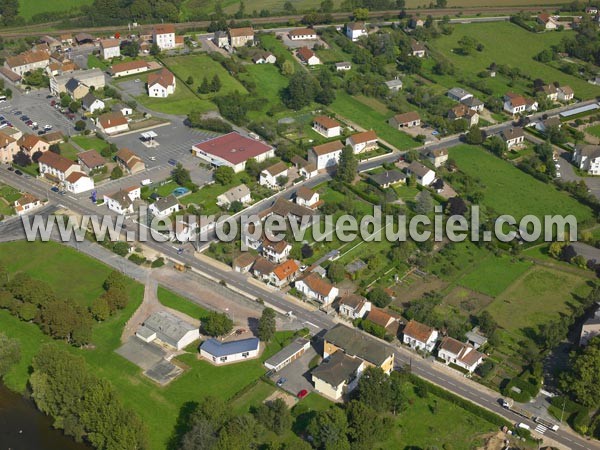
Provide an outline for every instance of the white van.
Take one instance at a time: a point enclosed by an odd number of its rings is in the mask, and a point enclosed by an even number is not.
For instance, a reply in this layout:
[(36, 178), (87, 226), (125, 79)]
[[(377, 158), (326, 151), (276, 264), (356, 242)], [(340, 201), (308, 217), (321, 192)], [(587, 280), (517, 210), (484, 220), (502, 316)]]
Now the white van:
[(152, 184), (152, 183), (151, 179), (145, 179), (141, 181), (141, 185), (143, 186), (147, 186), (151, 184)]
[(527, 430), (531, 430), (531, 428), (528, 424), (522, 423), (518, 423), (517, 426), (519, 428)]

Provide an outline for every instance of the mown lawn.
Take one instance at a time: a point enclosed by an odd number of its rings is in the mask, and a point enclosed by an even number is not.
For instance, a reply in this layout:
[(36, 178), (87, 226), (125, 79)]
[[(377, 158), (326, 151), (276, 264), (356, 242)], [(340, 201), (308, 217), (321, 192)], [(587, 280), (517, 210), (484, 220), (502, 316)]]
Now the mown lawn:
[[(288, 343), (292, 336), (292, 332), (278, 332), (272, 343), (268, 345), (260, 359), (221, 367), (217, 367), (198, 359), (195, 353), (185, 354), (176, 359), (188, 368), (183, 375), (164, 388), (159, 387), (141, 374), (142, 370), (113, 351), (121, 345), (120, 338), (125, 323), (139, 305), (143, 296), (143, 286), (131, 280), (128, 286), (132, 301), (123, 312), (100, 324), (95, 324), (93, 332), (93, 348), (83, 350), (74, 348), (57, 341), (57, 345), (63, 345), (74, 353), (83, 355), (99, 376), (108, 379), (114, 385), (125, 404), (133, 409), (140, 415), (147, 427), (152, 450), (164, 450), (176, 424), (181, 407), (187, 402), (196, 401), (210, 394), (228, 399), (263, 375), (266, 371), (261, 363)], [(88, 304), (101, 292), (101, 285), (111, 268), (71, 249), (55, 243), (32, 243), (19, 242), (0, 245), (0, 262), (8, 267), (10, 271), (22, 270), (48, 282), (58, 294)], [(20, 340), (22, 347), (22, 360), (6, 375), (5, 382), (10, 388), (21, 392), (25, 390), (29, 366), (40, 345), (51, 340), (34, 325), (22, 322), (4, 310), (0, 310), (0, 322), (5, 333)], [(170, 292), (161, 290), (159, 294), (161, 301), (171, 306), (191, 312), (192, 303), (185, 305), (186, 300)]]
[(329, 107), (339, 116), (344, 117), (366, 129), (374, 129), (378, 136), (391, 144), (401, 150), (412, 148), (418, 145), (410, 136), (400, 131), (393, 129), (387, 122), (389, 116), (376, 111), (372, 108), (343, 91), (339, 90), (336, 93), (336, 99)]
[(93, 149), (99, 152), (103, 149), (108, 146), (107, 142), (94, 136), (88, 136), (78, 135), (76, 136), (72, 136), (70, 139), (85, 150)]
[(184, 313), (192, 317), (200, 320), (204, 318), (208, 315), (209, 311), (199, 306), (191, 301), (180, 296), (160, 286), (158, 288), (158, 298), (161, 304), (165, 306)]
[(509, 163), (494, 156), (480, 147), (465, 145), (459, 145), (450, 149), (450, 157), (454, 160), (461, 171), (483, 183), (483, 204), (498, 214), (510, 214), (518, 221), (525, 215), (531, 214), (541, 218), (545, 215), (567, 215), (572, 214), (578, 219), (579, 223), (592, 218), (592, 211), (563, 192), (559, 191), (550, 184), (546, 184), (526, 174)]
[[(549, 65), (537, 61), (532, 58), (543, 50), (557, 44), (564, 38), (574, 34), (568, 31), (559, 32), (533, 33), (508, 22), (495, 22), (454, 25), (454, 32), (450, 35), (442, 35), (429, 44), (454, 64), (456, 71), (455, 75), (442, 77), (431, 74), (432, 78), (450, 88), (455, 84), (461, 86), (457, 80), (463, 78), (478, 79), (477, 74), (485, 69), (493, 62), (499, 65), (504, 64), (514, 68), (518, 68), (533, 79), (540, 78), (549, 83), (557, 81), (564, 85), (569, 85), (574, 89), (576, 98), (590, 98), (597, 95), (597, 87), (590, 84), (585, 80), (565, 73)], [(475, 51), (471, 54), (465, 56), (453, 51), (459, 47), (458, 42), (465, 35), (473, 38), (479, 43), (483, 44), (484, 48), (481, 52)], [(507, 91), (517, 89), (508, 87), (507, 80), (500, 76), (485, 79), (486, 84), (493, 89), (496, 95), (503, 95)], [(527, 88), (521, 83), (517, 88), (522, 89)], [(526, 89), (531, 90), (531, 86)]]
[(69, 142), (64, 142), (59, 144), (61, 155), (71, 160), (76, 161), (77, 159), (77, 154), (80, 152)]
[(495, 297), (500, 294), (512, 284), (515, 280), (529, 269), (531, 262), (515, 260), (508, 256), (497, 256), (492, 255), (477, 264), (474, 270), (470, 272), (459, 280), (459, 284), (463, 286), (478, 292)]

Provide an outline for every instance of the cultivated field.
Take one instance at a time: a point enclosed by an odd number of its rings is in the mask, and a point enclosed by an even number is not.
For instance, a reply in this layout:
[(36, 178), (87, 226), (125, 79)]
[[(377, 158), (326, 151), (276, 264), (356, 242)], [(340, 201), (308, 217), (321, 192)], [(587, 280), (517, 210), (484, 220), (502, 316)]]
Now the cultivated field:
[(450, 156), (456, 163), (460, 170), (483, 184), (483, 197), (482, 204), (500, 214), (511, 214), (518, 220), (525, 215), (532, 214), (541, 217), (548, 214), (575, 215), (580, 223), (591, 218), (592, 214), (591, 210), (567, 195), (551, 186), (535, 179), (516, 168), (509, 163), (494, 156), (480, 147), (465, 145), (460, 145), (450, 149)]
[[(558, 81), (562, 84), (569, 85), (574, 89), (576, 98), (590, 98), (598, 94), (598, 88), (590, 84), (585, 80), (565, 73), (549, 65), (534, 60), (533, 57), (541, 51), (559, 43), (562, 39), (573, 34), (567, 31), (561, 32), (533, 33), (513, 24), (506, 22), (454, 25), (454, 32), (450, 35), (444, 35), (431, 41), (430, 45), (453, 63), (457, 72), (451, 76), (439, 76), (432, 74), (432, 78), (449, 88), (456, 85), (463, 86), (457, 81), (462, 78), (478, 80), (477, 74), (485, 69), (493, 62), (499, 65), (504, 64), (514, 68), (518, 68), (524, 73), (530, 75), (532, 79), (541, 78), (548, 82)], [(495, 78), (488, 78), (484, 79), (487, 86), (491, 88), (496, 95), (502, 95), (511, 90), (522, 90), (531, 91), (531, 87), (520, 81), (512, 88), (508, 86), (508, 79), (498, 74)], [(485, 46), (482, 52), (475, 51), (466, 57), (453, 51), (459, 47), (458, 42), (464, 36), (469, 36)], [(429, 61), (429, 67), (433, 62)]]

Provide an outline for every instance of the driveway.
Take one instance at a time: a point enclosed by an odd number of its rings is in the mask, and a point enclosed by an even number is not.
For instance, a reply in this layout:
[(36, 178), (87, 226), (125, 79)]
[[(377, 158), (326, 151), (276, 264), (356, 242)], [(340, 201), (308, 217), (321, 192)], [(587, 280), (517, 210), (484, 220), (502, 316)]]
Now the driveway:
[(286, 366), (280, 371), (272, 375), (271, 379), (275, 382), (281, 378), (287, 378), (287, 381), (280, 387), (295, 396), (302, 390), (305, 389), (309, 392), (314, 390), (311, 380), (309, 367), (310, 361), (318, 354), (312, 345), (302, 356)]
[(571, 161), (571, 154), (559, 148), (556, 148), (562, 152), (559, 155), (559, 160), (561, 179), (565, 181), (572, 181), (576, 182), (583, 180), (590, 191), (596, 198), (600, 199), (600, 177), (594, 177), (590, 176), (582, 177), (576, 174), (575, 169)]

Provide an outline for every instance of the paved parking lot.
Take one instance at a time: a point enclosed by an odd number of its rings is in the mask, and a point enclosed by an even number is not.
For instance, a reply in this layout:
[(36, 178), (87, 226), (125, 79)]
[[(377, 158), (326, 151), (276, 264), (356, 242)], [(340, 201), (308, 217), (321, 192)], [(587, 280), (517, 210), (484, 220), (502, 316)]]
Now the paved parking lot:
[(318, 354), (312, 346), (302, 356), (289, 364), (280, 371), (272, 375), (271, 378), (275, 383), (281, 378), (287, 378), (287, 381), (280, 387), (295, 396), (302, 390), (305, 389), (309, 392), (314, 390), (311, 380), (309, 365), (311, 360)]
[[(134, 79), (130, 79), (126, 81), (118, 83), (119, 88), (124, 91), (128, 94), (134, 97), (137, 97), (141, 95), (146, 94), (145, 83), (139, 78)], [(134, 81), (138, 79), (140, 81)]]

